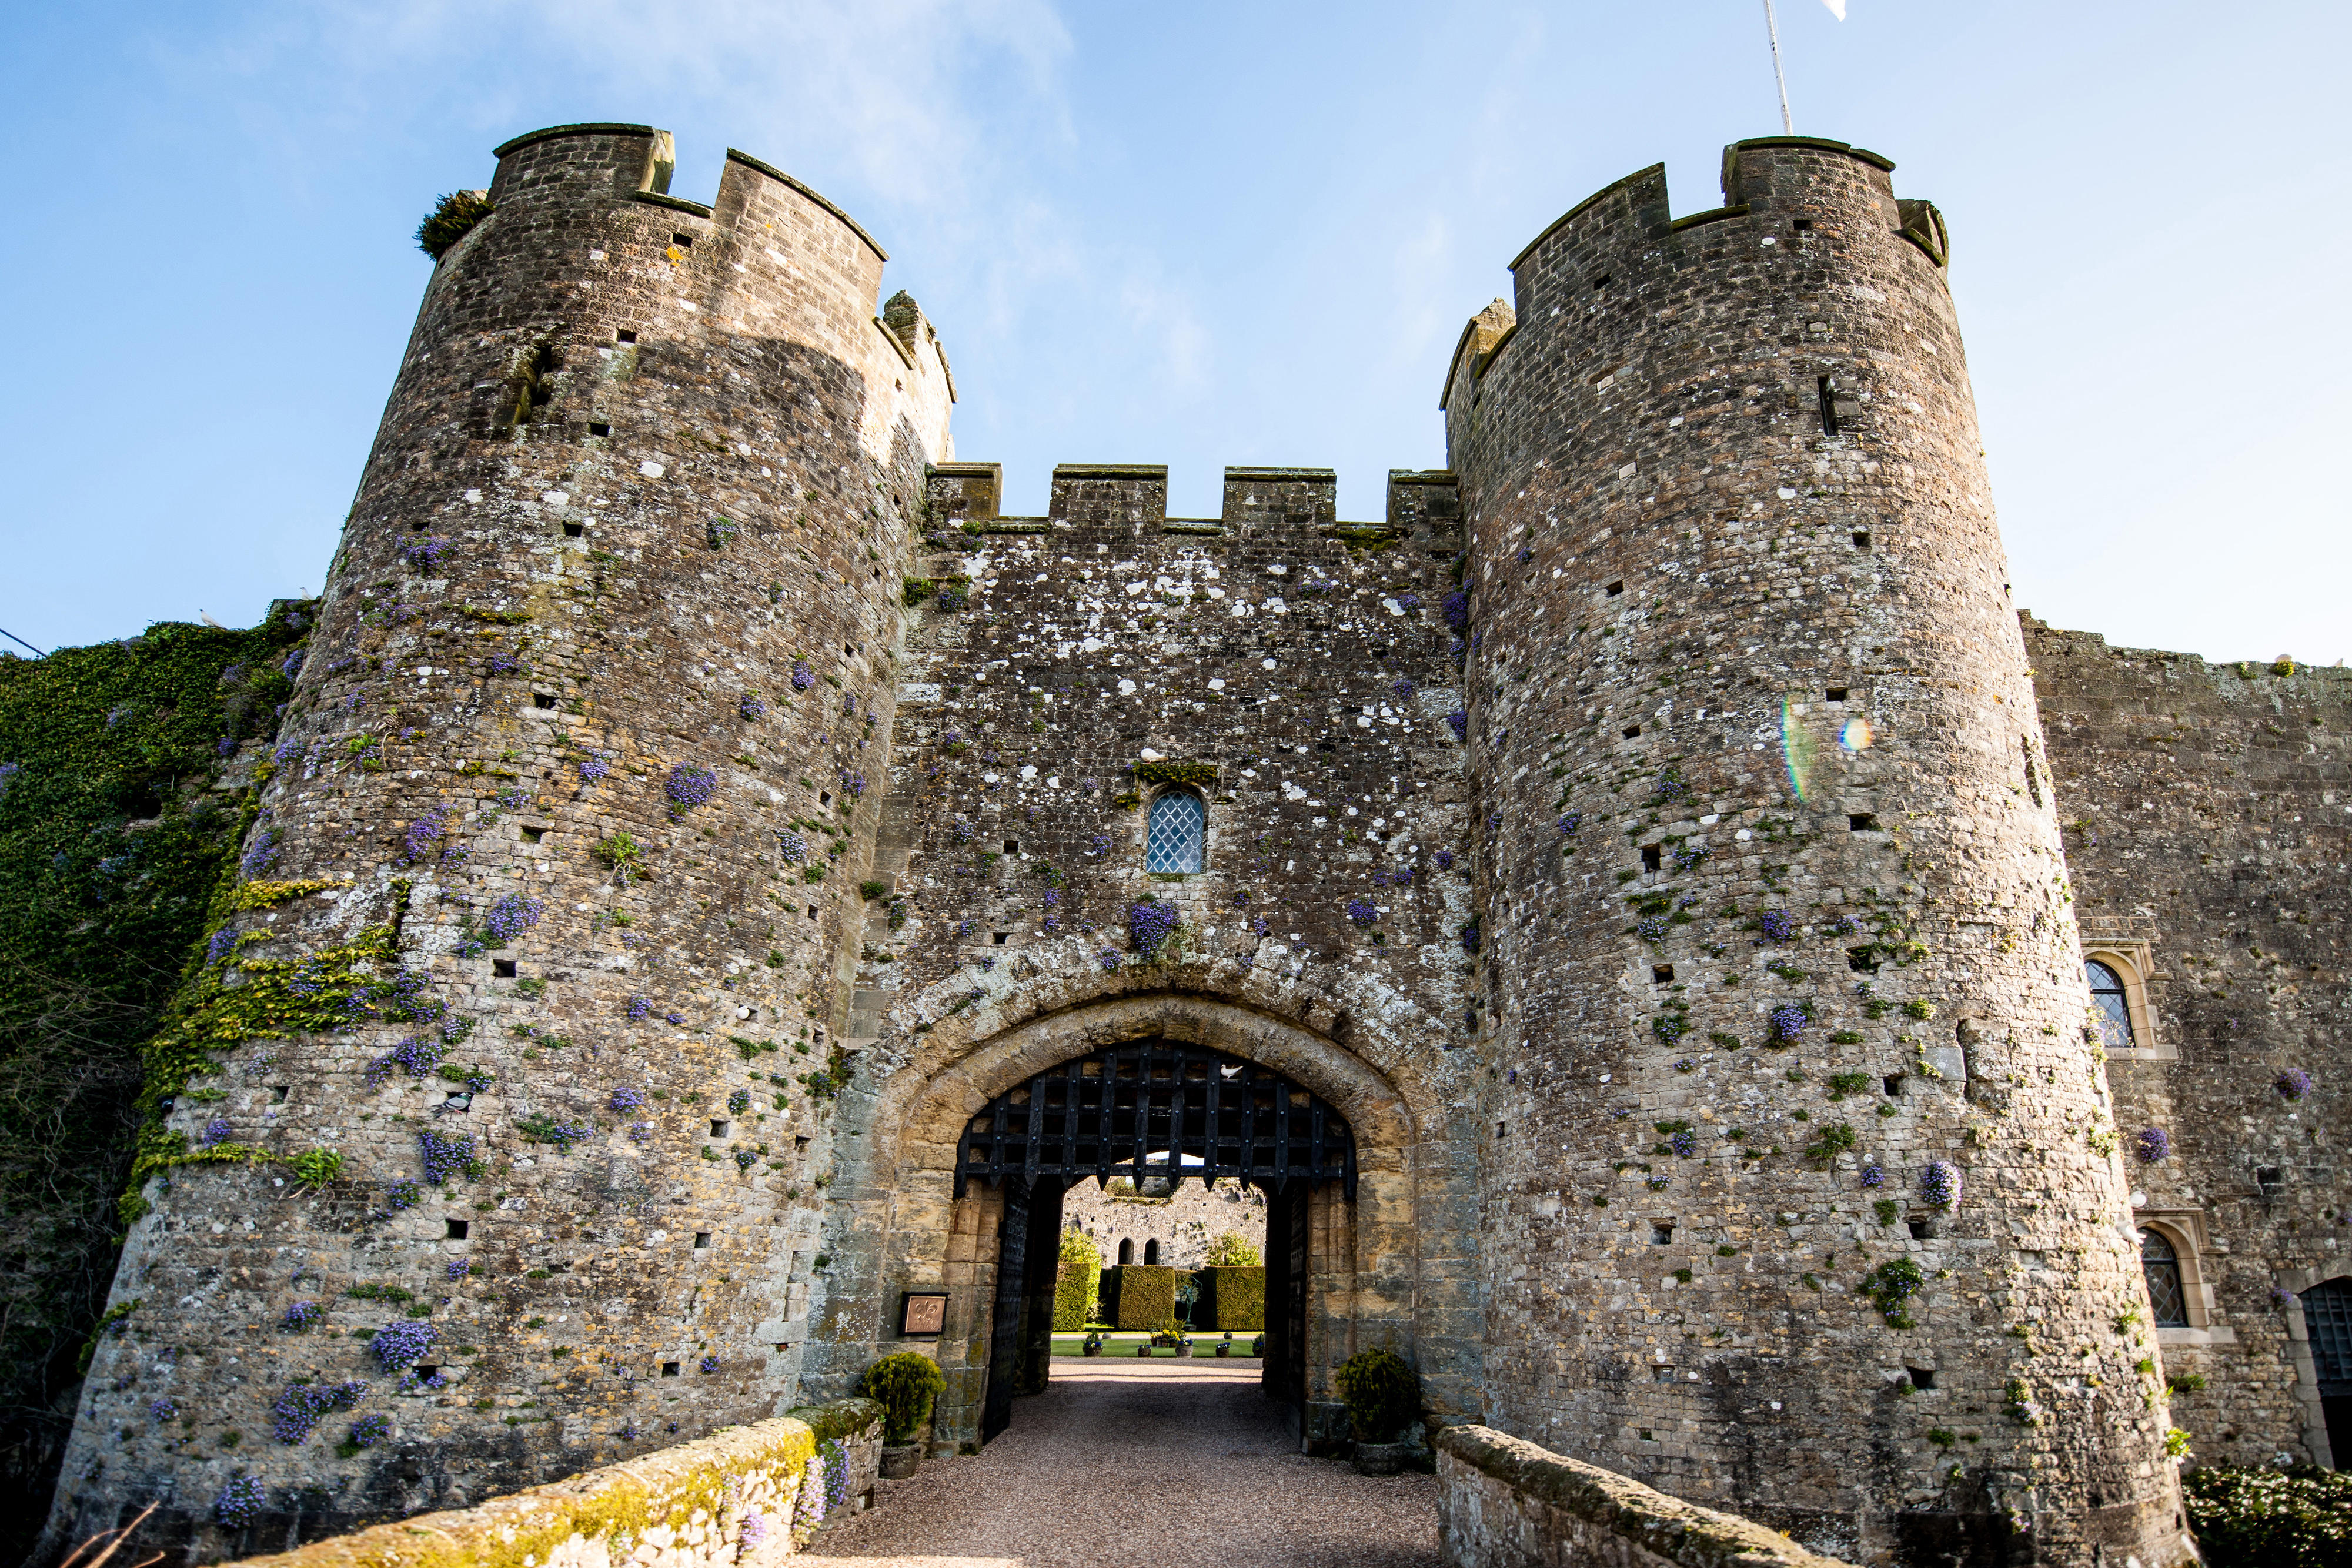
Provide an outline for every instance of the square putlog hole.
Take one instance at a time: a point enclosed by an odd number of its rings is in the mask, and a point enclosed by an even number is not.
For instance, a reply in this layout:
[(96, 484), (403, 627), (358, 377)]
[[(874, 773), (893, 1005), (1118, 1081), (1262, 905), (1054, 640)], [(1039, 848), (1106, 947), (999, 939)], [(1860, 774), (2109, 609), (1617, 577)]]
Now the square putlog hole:
[(562, 525), (564, 537), (572, 538), (579, 538), (584, 537), (584, 526), (578, 523), (567, 522)]
[(493, 959), (492, 964), (494, 977), (504, 978), (514, 978), (517, 974), (517, 964), (515, 960), (508, 959)]
[(1663, 858), (1663, 846), (1659, 845), (1643, 846), (1640, 851), (1643, 868), (1647, 872), (1656, 872), (1662, 869)]
[(535, 708), (542, 710), (552, 710), (558, 706), (558, 699), (553, 694), (533, 693), (533, 704)]
[(706, 1249), (710, 1245), (711, 1232), (697, 1232), (694, 1237), (693, 1247), (698, 1249)]
[(1673, 982), (1675, 977), (1675, 967), (1671, 964), (1653, 965), (1653, 985), (1662, 985)]
[(673, 1361), (666, 1361), (661, 1364), (660, 1375), (664, 1377), (675, 1377), (680, 1375), (681, 1363)]
[(452, 1218), (445, 1220), (446, 1231), (446, 1239), (458, 1240), (468, 1239), (470, 1221)]
[(1879, 824), (1874, 813), (1859, 812), (1849, 814), (1849, 828), (1852, 832), (1873, 832), (1880, 831)]
[(1872, 549), (1872, 536), (1870, 532), (1862, 530), (1852, 531), (1851, 538), (1853, 548), (1859, 550), (1867, 551)]

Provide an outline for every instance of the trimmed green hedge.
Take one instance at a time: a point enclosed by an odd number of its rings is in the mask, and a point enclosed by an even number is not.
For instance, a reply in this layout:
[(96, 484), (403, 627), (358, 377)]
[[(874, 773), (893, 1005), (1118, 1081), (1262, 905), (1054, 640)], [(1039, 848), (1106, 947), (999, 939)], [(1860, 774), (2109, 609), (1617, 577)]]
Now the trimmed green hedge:
[(1203, 1303), (1194, 1310), (1198, 1325), (1215, 1331), (1257, 1332), (1265, 1327), (1265, 1270), (1262, 1267), (1211, 1267), (1199, 1271)]
[(1079, 1332), (1093, 1319), (1101, 1271), (1099, 1251), (1081, 1231), (1065, 1230), (1061, 1239), (1057, 1277), (1051, 1323), (1055, 1332)]
[(2186, 1471), (2180, 1479), (2189, 1521), (2209, 1568), (2352, 1568), (2352, 1474), (2302, 1467), (2289, 1470), (2210, 1468)]
[(1117, 1313), (1111, 1320), (1121, 1332), (1157, 1331), (1174, 1318), (1177, 1270), (1163, 1265), (1122, 1265), (1111, 1271), (1115, 1276), (1115, 1305), (1107, 1309)]

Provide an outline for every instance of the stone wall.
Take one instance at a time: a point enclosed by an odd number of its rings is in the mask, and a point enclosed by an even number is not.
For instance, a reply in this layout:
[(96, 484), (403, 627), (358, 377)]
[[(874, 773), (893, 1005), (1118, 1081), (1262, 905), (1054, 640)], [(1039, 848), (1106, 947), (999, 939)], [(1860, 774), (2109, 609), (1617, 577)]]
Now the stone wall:
[[(2339, 1133), (2351, 1121), (2347, 923), (2352, 920), (2352, 674), (2260, 661), (2214, 665), (2194, 655), (2112, 647), (2094, 634), (2059, 631), (2025, 618), (2085, 948), (2145, 969), (2145, 1027), (2127, 1048), (2111, 1042), (2107, 1065), (2130, 1157), (2136, 1211), (2183, 1256), (2189, 1324), (2157, 1330), (2166, 1373), (2204, 1382), (2173, 1396), (2171, 1412), (2204, 1463), (2328, 1462), (2329, 1453), (2301, 1308), (2280, 1295), (2352, 1272), (2352, 1181)], [(2307, 1073), (2314, 1086), (2300, 1101), (2283, 1097), (2276, 1083), (2289, 1071)], [(2167, 1134), (2169, 1156), (2148, 1161), (2137, 1135), (2150, 1127)]]
[[(1264, 1193), (1228, 1179), (1209, 1189), (1191, 1180), (1167, 1197), (1103, 1189), (1084, 1182), (1068, 1193), (1064, 1205), (1065, 1228), (1081, 1231), (1096, 1244), (1107, 1267), (1118, 1263), (1121, 1240), (1132, 1242), (1132, 1263), (1154, 1261), (1185, 1270), (1205, 1267), (1210, 1242), (1227, 1230), (1238, 1234), (1264, 1257), (1267, 1208)], [(1155, 1240), (1160, 1244), (1157, 1258), (1146, 1260), (1147, 1245)]]
[[(1449, 442), (1472, 537), (1471, 766), (1486, 953), (1485, 1270), (1487, 1421), (1689, 1498), (1737, 1508), (1822, 1549), (1868, 1556), (1981, 1549), (2022, 1531), (2048, 1562), (2169, 1561), (2176, 1494), (2155, 1364), (2119, 1320), (2147, 1312), (2105, 1083), (2083, 1023), (2087, 1001), (2024, 647), (2011, 610), (1935, 209), (1895, 197), (1885, 159), (1833, 142), (1775, 137), (1727, 150), (1723, 209), (1673, 219), (1662, 169), (1638, 172), (1570, 212), (1514, 263), (1515, 298), (1470, 324), (1445, 393)], [(2063, 1281), (2020, 1267), (2021, 1248), (2065, 1258)]]
[[(900, 572), (927, 462), (945, 456), (946, 368), (928, 325), (903, 298), (877, 322), (880, 249), (822, 198), (741, 154), (730, 155), (714, 207), (667, 195), (667, 134), (612, 125), (558, 128), (501, 147), (491, 214), (438, 261), (334, 563), (245, 853), (249, 898), (221, 925), (210, 969), (152, 1050), (151, 1157), (112, 1295), (123, 1315), (92, 1363), (50, 1531), (82, 1535), (160, 1498), (144, 1541), (199, 1534), (231, 1472), (260, 1477), (272, 1529), (327, 1530), (478, 1498), (778, 1413), (790, 1404), (822, 1277), (819, 1229), (863, 874), (890, 745)], [(347, 1391), (314, 1424), (303, 1385)], [(370, 1416), (389, 1424), (372, 1447), (337, 1442)], [(287, 1164), (312, 1148), (341, 1155), (334, 1168)]]
[(1438, 1458), (1441, 1552), (1448, 1568), (1835, 1568), (1840, 1560), (1818, 1555), (1753, 1521), (1668, 1497), (1629, 1479), (1553, 1453), (1482, 1426), (1460, 1426), (1438, 1433), (1433, 1440)]
[[(1164, 1031), (1267, 1061), (1344, 1110), (1359, 1141), (1363, 1186), (1318, 1232), (1310, 1403), (1329, 1406), (1329, 1369), (1370, 1343), (1416, 1347), (1441, 1408), (1475, 1409), (1474, 1291), (1466, 1261), (1476, 1143), (1458, 1062), (1469, 892), (1458, 743), (1446, 716), (1461, 706), (1442, 607), (1461, 549), (1450, 476), (1397, 474), (1381, 523), (1338, 523), (1328, 471), (1229, 469), (1218, 519), (1168, 518), (1164, 469), (1060, 467), (1047, 517), (1003, 517), (994, 468), (954, 463), (930, 478), (931, 528), (913, 575), (896, 768), (874, 862), (890, 892), (869, 906), (855, 1017), (862, 1068), (844, 1112), (854, 1152), (837, 1184), (828, 1243), (836, 1279), (824, 1390), (891, 1349), (900, 1291), (947, 1288), (950, 1296), (938, 1442), (970, 1442), (985, 1375), (996, 1225), (991, 1193), (954, 1197), (949, 1172), (964, 1120), (999, 1089), (1100, 1045)], [(1134, 772), (1153, 762), (1197, 767), (1207, 813), (1206, 869), (1192, 876), (1147, 873), (1143, 843), (1153, 786)], [(1181, 936), (1155, 957), (1134, 951), (1126, 911), (1148, 894), (1181, 909)]]
[[(242, 1560), (278, 1568), (420, 1568), (459, 1561), (483, 1568), (696, 1568), (705, 1564), (752, 1568), (796, 1554), (832, 1511), (860, 1511), (870, 1503), (878, 1469), (880, 1415), (870, 1401), (846, 1401), (845, 1406), (762, 1421), (463, 1510), (426, 1514), (271, 1555)], [(841, 1461), (818, 1451), (821, 1439), (838, 1447)]]

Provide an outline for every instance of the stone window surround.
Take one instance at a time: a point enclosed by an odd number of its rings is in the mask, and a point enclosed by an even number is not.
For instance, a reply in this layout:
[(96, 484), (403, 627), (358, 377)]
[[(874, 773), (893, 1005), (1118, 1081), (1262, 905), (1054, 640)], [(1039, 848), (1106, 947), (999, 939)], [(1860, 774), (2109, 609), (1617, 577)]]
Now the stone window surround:
[(2137, 1208), (2133, 1215), (2135, 1226), (2158, 1231), (2172, 1245), (2180, 1270), (2183, 1299), (2189, 1323), (2184, 1326), (2157, 1326), (2156, 1333), (2159, 1346), (2200, 1346), (2236, 1343), (2233, 1329), (2214, 1325), (2215, 1294), (2201, 1260), (2210, 1250), (2206, 1218), (2201, 1210)]
[(2336, 1467), (2328, 1434), (2309, 1334), (2300, 1301), (2302, 1292), (2327, 1280), (2352, 1274), (2352, 1265), (2336, 1264), (2279, 1270), (2274, 1287), (2296, 1295), (2297, 1300), (2284, 1314), (2289, 1337), (2288, 1358), (2294, 1374), (2294, 1395), (2302, 1408), (2305, 1444), (2314, 1464), (2324, 1469)]
[(2121, 1060), (2164, 1061), (2178, 1060), (2178, 1049), (2160, 1038), (2155, 1027), (2155, 1017), (2147, 1000), (2147, 979), (2153, 970), (2151, 942), (2138, 939), (2093, 938), (2085, 936), (2083, 946), (2084, 960), (2105, 963), (2123, 980), (2126, 1009), (2136, 1044), (2126, 1049), (2109, 1048), (2109, 1056)]

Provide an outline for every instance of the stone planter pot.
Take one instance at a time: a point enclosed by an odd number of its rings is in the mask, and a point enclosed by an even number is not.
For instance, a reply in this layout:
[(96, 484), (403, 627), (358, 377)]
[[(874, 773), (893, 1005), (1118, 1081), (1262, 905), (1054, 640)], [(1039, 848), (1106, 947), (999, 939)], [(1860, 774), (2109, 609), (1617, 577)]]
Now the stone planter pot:
[(1368, 1476), (1387, 1476), (1398, 1474), (1411, 1446), (1402, 1442), (1374, 1444), (1358, 1440), (1354, 1446), (1354, 1467), (1358, 1474)]
[(1219, 1357), (1227, 1357), (1231, 1355), (1233, 1348), (1229, 1342), (1221, 1342), (1216, 1345), (1214, 1354)]
[(1191, 1357), (1194, 1353), (1194, 1347), (1188, 1343), (1175, 1347), (1174, 1354), (1181, 1357)]
[(883, 1445), (880, 1449), (880, 1475), (883, 1479), (906, 1479), (914, 1476), (923, 1454), (923, 1444), (917, 1442), (901, 1445)]
[(1138, 1345), (1136, 1352), (1136, 1355), (1147, 1357), (1151, 1354), (1151, 1348), (1149, 1343)]
[(1089, 1356), (1095, 1356), (1102, 1354), (1102, 1345), (1097, 1342), (1088, 1341), (1082, 1343), (1082, 1354)]

